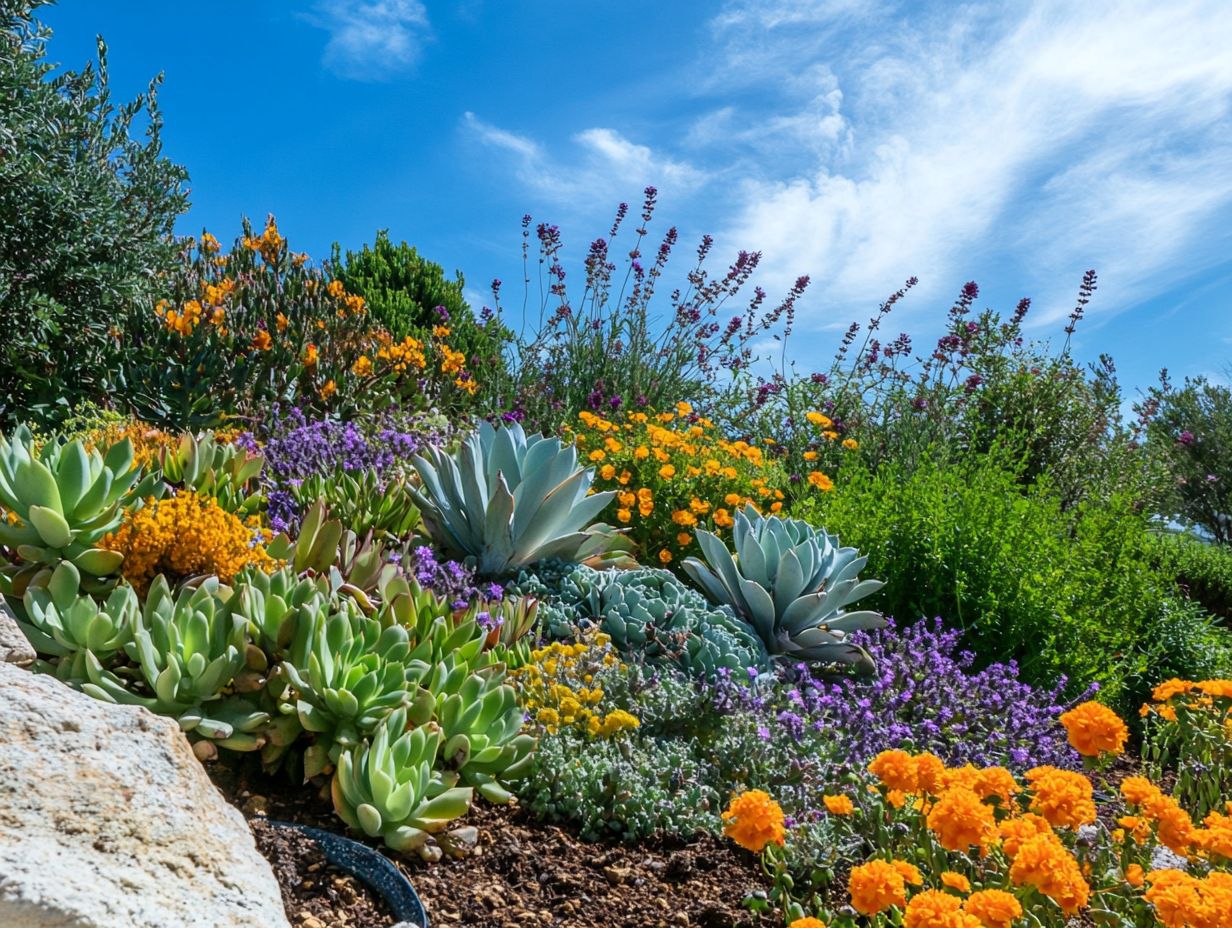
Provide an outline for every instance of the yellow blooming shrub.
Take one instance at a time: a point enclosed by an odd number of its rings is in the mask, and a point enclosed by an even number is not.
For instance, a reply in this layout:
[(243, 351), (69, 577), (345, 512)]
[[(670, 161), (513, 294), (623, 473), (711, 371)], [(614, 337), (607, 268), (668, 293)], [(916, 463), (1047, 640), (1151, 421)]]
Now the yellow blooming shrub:
[(149, 499), (142, 508), (126, 514), (120, 527), (103, 538), (100, 547), (124, 554), (121, 575), (143, 593), (156, 574), (163, 573), (174, 579), (212, 573), (227, 583), (246, 566), (254, 565), (263, 570), (273, 570), (277, 565), (265, 550), (264, 543), (270, 541), (270, 531), (259, 527), (259, 519), (254, 516), (246, 522), (221, 508), (214, 499), (189, 492), (182, 492), (160, 500)]
[(593, 738), (609, 738), (623, 731), (639, 727), (639, 719), (622, 709), (605, 710), (603, 703), (605, 694), (598, 678), (602, 672), (623, 667), (612, 649), (610, 638), (602, 633), (590, 632), (574, 643), (555, 642), (531, 652), (531, 661), (509, 673), (510, 681), (518, 692), (523, 707), (533, 724), (552, 735), (565, 728), (573, 728)]
[(697, 551), (694, 531), (699, 525), (721, 536), (733, 523), (734, 513), (748, 502), (767, 514), (781, 511), (789, 479), (766, 444), (727, 440), (709, 419), (695, 415), (687, 403), (679, 403), (674, 410), (657, 413), (637, 412), (608, 418), (583, 410), (576, 426), (566, 431), (576, 444), (583, 459), (595, 469), (595, 490), (616, 490), (617, 498), (605, 516), (606, 520), (627, 529), (642, 562), (669, 565)]

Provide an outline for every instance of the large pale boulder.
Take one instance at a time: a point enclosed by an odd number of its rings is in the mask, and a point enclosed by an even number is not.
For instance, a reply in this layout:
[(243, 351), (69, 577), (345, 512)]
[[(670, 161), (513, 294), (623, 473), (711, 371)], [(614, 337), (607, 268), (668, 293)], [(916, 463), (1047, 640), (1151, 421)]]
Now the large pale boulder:
[(258, 853), (243, 817), (215, 790), (176, 724), (140, 708), (109, 705), (77, 692), (55, 679), (0, 662), (0, 924), (6, 928), (286, 928), (288, 924), (271, 867)]
[(7, 662), (23, 666), (28, 665), (36, 659), (36, 654), (18, 625), (3, 597), (0, 595), (0, 662)]

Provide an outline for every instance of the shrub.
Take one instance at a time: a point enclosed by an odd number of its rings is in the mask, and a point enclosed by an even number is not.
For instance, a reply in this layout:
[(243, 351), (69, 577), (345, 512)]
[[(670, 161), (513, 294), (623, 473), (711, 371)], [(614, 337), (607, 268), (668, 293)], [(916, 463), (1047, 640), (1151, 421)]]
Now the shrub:
[(1128, 498), (1114, 495), (1105, 502), (1085, 501), (1068, 512), (1045, 480), (1021, 487), (1021, 460), (996, 452), (947, 465), (926, 456), (912, 474), (900, 466), (885, 466), (875, 473), (858, 461), (839, 472), (838, 492), (806, 500), (795, 510), (802, 518), (827, 528), (869, 555), (868, 572), (887, 582), (869, 604), (904, 621), (923, 615), (939, 615), (950, 625), (963, 628), (979, 664), (1016, 660), (1028, 682), (1050, 684), (1064, 674), (1076, 688), (1098, 681), (1105, 689), (1105, 698), (1117, 699), (1127, 678), (1148, 671), (1144, 649), (1173, 591), (1172, 584), (1152, 566), (1147, 519)]
[(1182, 389), (1173, 388), (1165, 373), (1160, 385), (1152, 390), (1148, 399), (1148, 434), (1150, 443), (1168, 462), (1173, 477), (1167, 501), (1168, 511), (1186, 523), (1198, 526), (1221, 544), (1232, 544), (1232, 469), (1227, 454), (1232, 438), (1232, 389), (1200, 378), (1186, 381)]
[(1225, 546), (1211, 543), (1189, 534), (1164, 532), (1153, 536), (1151, 547), (1155, 562), (1163, 576), (1174, 577), (1183, 595), (1199, 604), (1202, 608), (1227, 622), (1232, 616), (1232, 552)]
[[(396, 342), (410, 336), (422, 342), (430, 341), (435, 330), (448, 327), (451, 346), (465, 356), (468, 370), (484, 372), (477, 380), (478, 392), (472, 399), (475, 408), (482, 408), (491, 401), (490, 390), (505, 380), (504, 347), (512, 335), (492, 312), (487, 309), (478, 323), (464, 297), (464, 281), (459, 271), (453, 280), (447, 279), (441, 266), (423, 257), (404, 241), (395, 247), (385, 230), (380, 230), (373, 245), (365, 244), (360, 252), (345, 252), (335, 243), (330, 264), (331, 273), (348, 291), (364, 298), (373, 320), (389, 332)], [(429, 375), (434, 379), (440, 379), (438, 370)]]
[[(0, 160), (0, 332), (0, 426), (22, 419), (52, 421), (63, 415), (63, 404), (82, 398), (104, 399), (114, 386), (103, 350), (124, 336), (114, 327), (129, 303), (149, 297), (160, 275), (172, 272), (176, 250), (169, 237), (175, 219), (187, 209), (186, 172), (161, 154), (162, 119), (155, 97), (162, 75), (150, 82), (149, 92), (118, 108), (111, 98), (105, 45), (100, 38), (97, 65), (57, 74), (44, 57), (51, 32), (33, 17), (42, 0), (12, 0), (0, 8), (0, 148), (6, 153)], [(133, 123), (144, 123), (144, 139)]]
[(608, 417), (585, 411), (578, 415), (579, 424), (565, 429), (585, 459), (595, 468), (595, 487), (616, 492), (615, 523), (626, 529), (640, 559), (665, 565), (676, 564), (686, 555), (701, 553), (692, 530), (699, 525), (720, 534), (732, 527), (735, 510), (751, 502), (774, 513), (782, 509), (788, 481), (764, 443), (727, 440), (710, 419), (696, 414), (689, 404), (681, 401), (671, 411), (618, 413)]

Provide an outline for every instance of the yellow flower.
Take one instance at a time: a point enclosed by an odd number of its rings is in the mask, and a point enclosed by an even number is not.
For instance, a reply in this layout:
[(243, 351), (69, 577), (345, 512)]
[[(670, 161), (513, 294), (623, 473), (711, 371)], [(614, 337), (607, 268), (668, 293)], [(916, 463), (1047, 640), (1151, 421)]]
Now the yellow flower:
[(337, 386), (334, 380), (330, 379), (320, 390), (321, 399), (328, 399), (334, 395), (337, 390)]
[(832, 420), (819, 412), (811, 411), (805, 414), (807, 421), (819, 428), (828, 429), (833, 425)]
[(599, 473), (600, 477), (604, 480), (612, 480), (616, 474), (616, 470), (614, 466), (609, 463), (600, 468)]
[(770, 844), (783, 845), (785, 837), (785, 818), (780, 806), (763, 790), (751, 790), (733, 797), (721, 817), (724, 822), (724, 834), (742, 847), (758, 855)]
[(676, 468), (671, 464), (665, 464), (657, 470), (660, 477), (665, 480), (669, 480), (676, 475)]
[(254, 349), (262, 351), (267, 351), (271, 349), (272, 343), (272, 339), (268, 331), (264, 329), (260, 329), (254, 337), (252, 344)]
[(307, 345), (303, 355), (303, 362), (306, 368), (311, 368), (317, 365), (319, 358), (319, 352), (315, 345), (311, 343)]
[(352, 373), (359, 377), (365, 377), (372, 373), (373, 367), (371, 360), (365, 355), (361, 355), (352, 366)]
[(288, 327), (289, 321), (287, 317), (281, 312), (276, 315), (276, 325), (277, 329), (280, 333), (284, 333)]
[(847, 438), (842, 443), (842, 447), (848, 450), (857, 450), (859, 447), (858, 441), (852, 438)]

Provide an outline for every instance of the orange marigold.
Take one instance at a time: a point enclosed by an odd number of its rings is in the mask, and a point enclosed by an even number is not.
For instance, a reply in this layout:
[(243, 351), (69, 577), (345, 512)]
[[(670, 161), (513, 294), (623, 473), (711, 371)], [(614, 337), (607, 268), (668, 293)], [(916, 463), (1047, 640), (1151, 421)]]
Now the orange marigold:
[(1125, 875), (1125, 879), (1128, 884), (1136, 888), (1143, 886), (1145, 879), (1145, 874), (1142, 866), (1136, 863), (1132, 863), (1126, 868)]
[(826, 924), (819, 919), (810, 916), (793, 920), (788, 926), (788, 928), (827, 928)]
[(983, 801), (995, 797), (999, 798), (1003, 804), (1009, 804), (1013, 797), (1019, 793), (1021, 788), (1007, 768), (996, 766), (980, 769), (974, 779), (973, 790)]
[(913, 760), (914, 764), (917, 790), (921, 793), (934, 796), (939, 795), (943, 788), (943, 780), (946, 769), (944, 762), (934, 754), (925, 752), (915, 756)]
[(1090, 889), (1075, 858), (1070, 854), (1054, 833), (1050, 833), (1026, 839), (1020, 845), (1011, 865), (1010, 878), (1015, 885), (1028, 885), (1033, 886), (1056, 902), (1066, 914), (1073, 915), (1086, 906), (1089, 899)]
[(920, 886), (923, 882), (923, 877), (919, 869), (914, 865), (902, 860), (894, 859), (891, 864), (903, 877), (905, 884), (913, 886)]
[(998, 826), (998, 832), (1002, 847), (1007, 855), (1012, 858), (1016, 855), (1022, 842), (1033, 837), (1052, 833), (1052, 827), (1048, 821), (1041, 816), (1031, 813), (1026, 813), (1021, 816), (1003, 821)]
[(979, 928), (979, 923), (976, 918), (963, 912), (960, 899), (940, 890), (927, 890), (914, 896), (906, 906), (903, 921), (903, 928)]
[(995, 836), (997, 831), (993, 809), (981, 801), (976, 793), (964, 787), (955, 787), (944, 792), (934, 805), (927, 818), (927, 825), (937, 836), (939, 843), (946, 849), (952, 851), (964, 851), (970, 846), (985, 847)]
[(976, 917), (984, 928), (1009, 928), (1014, 921), (1022, 916), (1023, 912), (1021, 904), (1013, 894), (1000, 889), (987, 889), (972, 893), (963, 904), (964, 911)]
[(828, 812), (835, 815), (851, 815), (854, 811), (854, 805), (851, 799), (845, 795), (823, 795), (823, 802)]
[(893, 906), (903, 907), (906, 903), (906, 889), (903, 875), (889, 862), (882, 860), (873, 860), (853, 868), (849, 876), (848, 887), (852, 906), (861, 914), (874, 915)]
[(1062, 714), (1059, 719), (1066, 729), (1069, 742), (1082, 756), (1094, 757), (1104, 753), (1119, 754), (1123, 751), (1129, 730), (1119, 716), (1108, 707), (1093, 701), (1087, 701)]
[(898, 749), (881, 751), (869, 765), (868, 770), (890, 789), (902, 790), (908, 792), (914, 792), (917, 787), (917, 779), (915, 761), (908, 752)]
[(1074, 828), (1096, 821), (1096, 813), (1093, 797), (1093, 790), (1090, 780), (1082, 774), (1049, 766), (1042, 766), (1028, 771), (1026, 776), (1034, 794), (1030, 806), (1031, 810), (1040, 814), (1054, 827), (1069, 827)]
[(971, 889), (970, 883), (965, 875), (953, 871), (945, 871), (940, 874), (941, 883), (946, 887), (953, 889), (961, 893), (969, 893)]
[(760, 854), (769, 844), (783, 845), (785, 837), (785, 817), (779, 805), (763, 790), (750, 790), (733, 797), (727, 809), (721, 816), (724, 822), (724, 834), (749, 851)]

